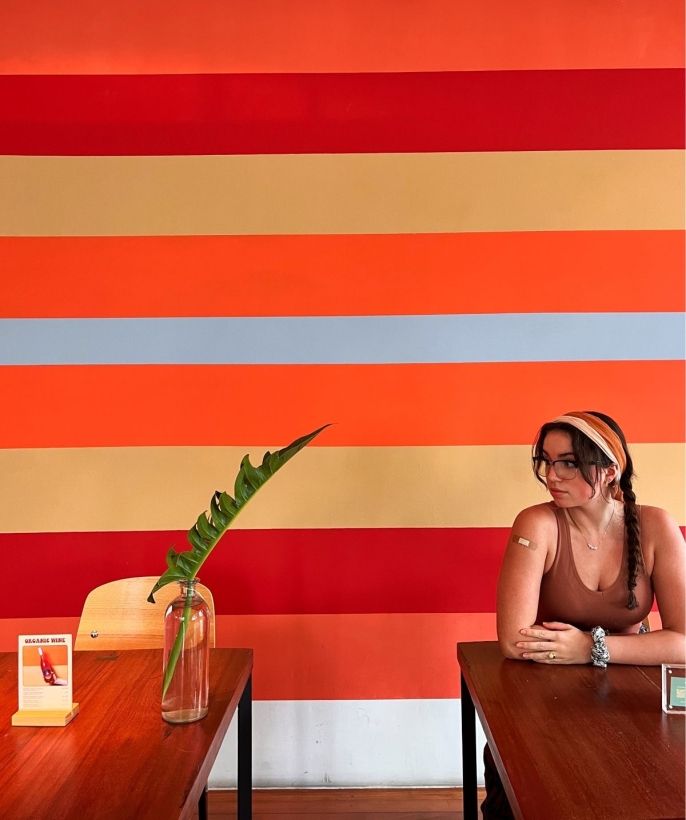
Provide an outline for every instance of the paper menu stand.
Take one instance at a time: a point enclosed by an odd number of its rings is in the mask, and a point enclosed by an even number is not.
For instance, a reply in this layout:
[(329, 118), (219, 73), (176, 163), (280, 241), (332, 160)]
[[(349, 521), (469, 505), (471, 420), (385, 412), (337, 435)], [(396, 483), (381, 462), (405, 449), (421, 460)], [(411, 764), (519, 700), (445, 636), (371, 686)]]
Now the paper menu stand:
[(72, 635), (54, 635), (20, 635), (18, 639), (18, 697), (19, 709), (12, 717), (12, 726), (65, 726), (75, 717), (80, 708), (72, 699), (73, 692)]

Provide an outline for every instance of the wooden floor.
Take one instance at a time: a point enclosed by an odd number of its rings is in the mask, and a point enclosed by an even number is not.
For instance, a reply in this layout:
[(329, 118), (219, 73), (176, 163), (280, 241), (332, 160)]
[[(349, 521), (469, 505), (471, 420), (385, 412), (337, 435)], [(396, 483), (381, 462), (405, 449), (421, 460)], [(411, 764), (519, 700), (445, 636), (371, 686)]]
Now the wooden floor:
[[(253, 795), (253, 820), (462, 820), (462, 789), (451, 788), (403, 789), (284, 789), (254, 790)], [(210, 790), (208, 802), (210, 820), (231, 820), (236, 817), (235, 791)], [(479, 803), (483, 798), (483, 792), (479, 789)]]

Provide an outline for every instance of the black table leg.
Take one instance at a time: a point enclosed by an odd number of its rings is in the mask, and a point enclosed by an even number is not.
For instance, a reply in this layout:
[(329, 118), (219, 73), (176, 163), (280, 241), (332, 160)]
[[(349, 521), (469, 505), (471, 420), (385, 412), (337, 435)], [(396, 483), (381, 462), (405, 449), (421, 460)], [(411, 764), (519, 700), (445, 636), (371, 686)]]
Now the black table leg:
[(207, 820), (208, 816), (208, 790), (206, 785), (199, 799), (198, 806), (198, 816), (199, 820)]
[(463, 790), (463, 812), (464, 820), (477, 820), (478, 815), (477, 808), (477, 781), (476, 756), (475, 710), (471, 695), (463, 675), (461, 675), (461, 730), (462, 752)]
[(237, 814), (238, 820), (252, 820), (252, 679), (250, 675), (238, 705), (238, 724), (237, 728), (238, 738), (237, 742), (238, 748), (237, 775)]

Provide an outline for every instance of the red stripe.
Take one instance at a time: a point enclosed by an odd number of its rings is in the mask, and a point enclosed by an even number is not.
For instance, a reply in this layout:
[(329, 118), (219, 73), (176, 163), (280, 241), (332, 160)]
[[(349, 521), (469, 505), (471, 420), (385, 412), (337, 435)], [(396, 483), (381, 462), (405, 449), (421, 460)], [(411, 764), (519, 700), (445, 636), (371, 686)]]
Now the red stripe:
[(423, 73), (82, 76), (0, 76), (0, 154), (114, 155), (225, 154), (344, 152), (467, 151), (675, 148), (684, 146), (684, 75), (680, 69), (600, 69), (592, 70), (484, 71)]
[[(218, 614), (305, 614), (461, 612), (494, 612), (496, 578), (507, 535), (506, 529), (407, 529), (234, 530), (225, 537), (200, 573), (204, 583), (212, 589)], [(39, 565), (41, 578), (51, 580), (28, 586), (22, 596), (3, 596), (0, 603), (0, 618), (80, 615), (88, 590), (119, 577), (161, 574), (164, 570), (164, 557), (170, 545), (186, 549), (185, 532), (137, 532), (20, 534), (0, 534), (0, 553), (12, 556), (17, 577), (33, 577)]]

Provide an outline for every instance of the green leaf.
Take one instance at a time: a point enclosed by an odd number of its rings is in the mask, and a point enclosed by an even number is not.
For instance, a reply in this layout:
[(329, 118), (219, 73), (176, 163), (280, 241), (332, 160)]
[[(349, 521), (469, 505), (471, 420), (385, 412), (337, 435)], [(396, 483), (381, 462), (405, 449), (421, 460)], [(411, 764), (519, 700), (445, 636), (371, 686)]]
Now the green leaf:
[(154, 594), (160, 589), (169, 583), (176, 582), (183, 580), (187, 577), (179, 567), (171, 567), (161, 576), (152, 589), (147, 599), (151, 603), (155, 603)]
[(250, 485), (246, 476), (245, 463), (248, 458), (247, 454), (241, 463), (241, 467), (235, 481), (234, 492), (236, 502), (240, 502), (246, 503), (255, 491), (255, 488)]
[[(308, 434), (297, 439), (286, 447), (274, 453), (266, 452), (260, 467), (253, 467), (247, 455), (243, 458), (235, 483), (235, 499), (224, 492), (215, 492), (210, 501), (210, 520), (203, 511), (186, 535), (191, 549), (178, 554), (172, 546), (166, 556), (168, 568), (155, 584), (147, 600), (154, 603), (154, 593), (167, 584), (176, 581), (195, 578), (201, 566), (244, 506), (265, 483), (289, 460), (308, 444), (329, 425), (327, 424)], [(190, 617), (190, 605), (186, 603), (182, 620), (169, 656), (163, 679), (163, 698), (171, 682), (182, 648), (187, 625)]]
[(185, 577), (194, 577), (196, 570), (197, 570), (198, 560), (193, 551), (187, 551), (180, 554), (177, 563), (177, 569), (182, 572), (183, 572)]
[(154, 602), (154, 593), (167, 584), (175, 581), (194, 578), (203, 564), (219, 541), (248, 502), (276, 472), (326, 428), (331, 425), (327, 424), (297, 439), (285, 447), (273, 453), (266, 451), (260, 465), (256, 467), (251, 464), (247, 454), (242, 460), (234, 485), (235, 499), (225, 492), (215, 492), (210, 501), (210, 519), (205, 511), (187, 533), (187, 539), (192, 549), (179, 553), (172, 548), (167, 553), (167, 569), (158, 580), (151, 591), (148, 600)]
[(210, 509), (213, 525), (213, 526), (219, 530), (226, 528), (229, 522), (229, 518), (222, 512), (219, 506), (218, 499), (220, 492), (216, 491), (210, 502)]
[(194, 525), (187, 533), (187, 538), (192, 548), (196, 548), (200, 550), (205, 549), (207, 545), (205, 541), (197, 530)]
[(222, 492), (219, 497), (219, 504), (222, 511), (231, 519), (238, 513), (238, 508), (234, 499), (226, 492)]
[(260, 468), (256, 468), (252, 466), (247, 455), (246, 454), (241, 463), (241, 470), (245, 475), (245, 479), (250, 486), (255, 492), (263, 484), (266, 479), (265, 473)]
[(217, 537), (219, 533), (211, 524), (208, 520), (206, 513), (201, 513), (196, 522), (196, 528), (204, 540), (211, 541)]

